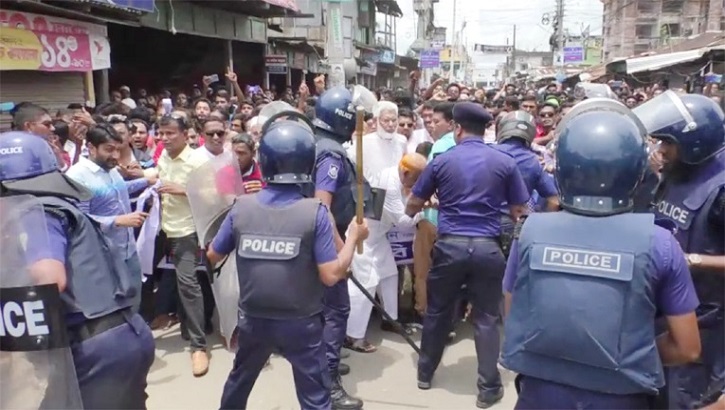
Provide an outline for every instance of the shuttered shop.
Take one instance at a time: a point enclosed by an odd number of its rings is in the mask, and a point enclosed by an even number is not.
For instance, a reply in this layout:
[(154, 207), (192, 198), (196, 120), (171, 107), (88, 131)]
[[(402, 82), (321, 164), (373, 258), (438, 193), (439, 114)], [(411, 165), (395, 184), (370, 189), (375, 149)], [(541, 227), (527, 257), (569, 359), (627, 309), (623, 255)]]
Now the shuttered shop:
[[(85, 102), (84, 81), (84, 74), (79, 72), (53, 72), (31, 71), (1, 71), (0, 76), (0, 101), (18, 103), (26, 101), (35, 103), (45, 108), (54, 116), (58, 109), (67, 107), (71, 103), (81, 103)], [(10, 128), (11, 117), (7, 114), (1, 114), (0, 119), (0, 130), (6, 130)]]

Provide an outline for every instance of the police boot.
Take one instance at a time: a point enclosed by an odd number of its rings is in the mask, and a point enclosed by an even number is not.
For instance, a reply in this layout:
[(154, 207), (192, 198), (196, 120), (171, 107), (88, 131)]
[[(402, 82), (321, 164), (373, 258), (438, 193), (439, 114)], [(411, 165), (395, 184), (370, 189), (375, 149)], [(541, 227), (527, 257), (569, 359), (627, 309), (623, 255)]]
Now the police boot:
[(363, 406), (362, 400), (351, 396), (347, 393), (342, 385), (341, 379), (339, 375), (332, 375), (331, 398), (333, 410), (361, 410)]

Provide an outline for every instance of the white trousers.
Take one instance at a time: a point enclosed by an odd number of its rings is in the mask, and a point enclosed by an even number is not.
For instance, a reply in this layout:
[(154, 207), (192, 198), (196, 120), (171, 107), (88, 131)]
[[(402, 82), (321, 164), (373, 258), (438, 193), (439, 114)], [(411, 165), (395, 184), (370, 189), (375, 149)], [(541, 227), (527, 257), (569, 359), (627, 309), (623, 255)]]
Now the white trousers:
[[(347, 325), (347, 336), (357, 339), (364, 339), (369, 322), (373, 305), (352, 281), (348, 281), (348, 285), (351, 309)], [(397, 320), (398, 316), (398, 276), (395, 275), (381, 280), (376, 288), (367, 288), (368, 293), (375, 297), (376, 290), (382, 300), (382, 304), (385, 310), (392, 319)]]

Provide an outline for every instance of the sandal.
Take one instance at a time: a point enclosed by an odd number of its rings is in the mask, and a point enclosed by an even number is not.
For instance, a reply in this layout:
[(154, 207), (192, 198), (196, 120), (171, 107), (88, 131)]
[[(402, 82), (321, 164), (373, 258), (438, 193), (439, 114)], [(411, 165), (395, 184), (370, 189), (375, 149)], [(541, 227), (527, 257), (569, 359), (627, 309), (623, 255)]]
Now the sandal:
[(347, 349), (355, 351), (361, 353), (372, 353), (376, 351), (377, 347), (371, 344), (364, 339), (354, 339), (347, 336), (342, 346)]

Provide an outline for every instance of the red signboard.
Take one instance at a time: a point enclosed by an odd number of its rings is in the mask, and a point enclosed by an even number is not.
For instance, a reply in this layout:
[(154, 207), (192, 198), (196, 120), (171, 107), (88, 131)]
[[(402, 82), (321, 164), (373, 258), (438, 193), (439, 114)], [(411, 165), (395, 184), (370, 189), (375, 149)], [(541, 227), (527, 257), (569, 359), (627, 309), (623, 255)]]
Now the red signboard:
[(7, 10), (0, 10), (0, 27), (24, 30), (33, 33), (42, 47), (39, 67), (34, 69), (43, 71), (77, 71), (86, 72), (98, 67), (94, 67), (89, 36), (98, 35), (105, 36), (104, 27), (81, 22), (54, 17)]

